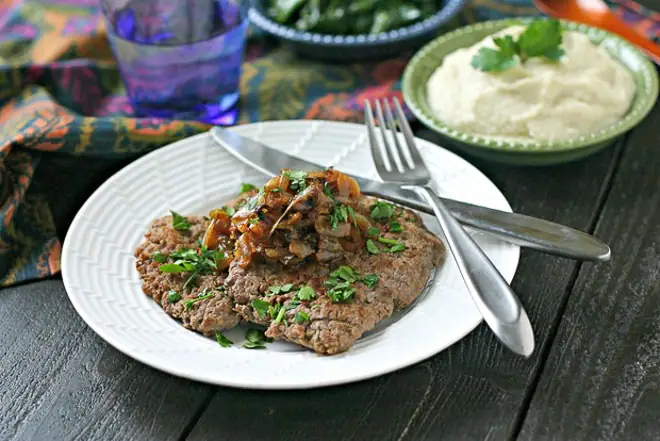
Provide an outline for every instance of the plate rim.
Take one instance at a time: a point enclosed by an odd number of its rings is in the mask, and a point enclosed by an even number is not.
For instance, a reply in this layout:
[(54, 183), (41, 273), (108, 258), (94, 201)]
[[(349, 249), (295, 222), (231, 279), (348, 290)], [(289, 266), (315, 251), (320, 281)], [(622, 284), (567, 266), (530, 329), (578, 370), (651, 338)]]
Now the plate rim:
[[(306, 383), (289, 383), (283, 382), (273, 383), (254, 381), (246, 382), (238, 380), (221, 381), (213, 374), (206, 374), (202, 369), (193, 374), (163, 365), (148, 352), (135, 351), (118, 338), (108, 335), (102, 326), (86, 312), (75, 296), (69, 293), (67, 286), (72, 285), (67, 269), (69, 265), (69, 237), (83, 219), (81, 215), (103, 192), (105, 188), (113, 185), (115, 180), (120, 179), (121, 175), (131, 169), (149, 161), (151, 155), (157, 155), (162, 150), (174, 150), (181, 147), (177, 144), (206, 140), (211, 137), (209, 132), (203, 132), (165, 145), (146, 154), (117, 171), (98, 187), (88, 198), (78, 211), (70, 225), (63, 243), (62, 252), (61, 272), (66, 293), (68, 298), (77, 314), (102, 340), (125, 355), (156, 370), (181, 378), (219, 386), (256, 390), (298, 390), (322, 388), (359, 382), (379, 377), (417, 364), (448, 349), (465, 338), (483, 321), (481, 317), (466, 325), (456, 340), (444, 348), (436, 351), (432, 346), (427, 346), (429, 349), (413, 357), (402, 357), (400, 361), (383, 366), (378, 366), (347, 379), (338, 378)], [(305, 124), (320, 123), (336, 125), (347, 125), (363, 127), (363, 124), (321, 120), (282, 120), (244, 124), (236, 127), (254, 126), (256, 131), (260, 125), (285, 124)], [(478, 168), (462, 157), (429, 141), (423, 140), (466, 163), (477, 173), (481, 174), (502, 196), (510, 213), (512, 211), (511, 205), (499, 188)], [(520, 247), (513, 245), (515, 253), (511, 258), (513, 269), (509, 282), (516, 276), (520, 261)]]

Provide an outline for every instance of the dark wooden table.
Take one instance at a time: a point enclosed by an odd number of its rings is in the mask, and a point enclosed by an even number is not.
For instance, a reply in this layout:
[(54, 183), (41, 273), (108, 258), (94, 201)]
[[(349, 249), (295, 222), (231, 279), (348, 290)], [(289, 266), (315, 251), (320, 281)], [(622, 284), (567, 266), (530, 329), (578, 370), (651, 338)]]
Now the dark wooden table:
[[(660, 103), (641, 125), (615, 145), (594, 156), (571, 164), (541, 168), (518, 168), (471, 160), (495, 182), (518, 212), (538, 216), (593, 233), (610, 244), (614, 254), (610, 263), (587, 264), (524, 250), (513, 286), (526, 306), (536, 332), (538, 348), (530, 359), (519, 358), (502, 349), (483, 325), (459, 343), (428, 360), (395, 373), (360, 383), (316, 390), (265, 392), (214, 387), (173, 377), (131, 360), (101, 340), (75, 313), (59, 278), (4, 289), (0, 295), (0, 440), (139, 440), (231, 440), (377, 441), (442, 440), (623, 440), (644, 441), (660, 440), (660, 130)], [(38, 169), (37, 182), (52, 206), (61, 238), (80, 205), (103, 180), (124, 164), (50, 155)], [(419, 135), (436, 142), (435, 135), (420, 128)]]

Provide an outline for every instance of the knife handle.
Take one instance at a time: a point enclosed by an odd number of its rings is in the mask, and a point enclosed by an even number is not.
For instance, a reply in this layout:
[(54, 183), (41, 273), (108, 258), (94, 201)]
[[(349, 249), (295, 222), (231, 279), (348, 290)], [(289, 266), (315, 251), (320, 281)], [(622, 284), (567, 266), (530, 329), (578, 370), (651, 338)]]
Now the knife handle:
[[(611, 256), (611, 251), (609, 246), (595, 237), (581, 231), (562, 225), (534, 217), (492, 209), (446, 198), (441, 198), (446, 206), (456, 219), (464, 225), (493, 235), (505, 241), (549, 254), (584, 261), (608, 261)], [(401, 189), (398, 185), (364, 180), (357, 178), (362, 193), (390, 201), (432, 215), (433, 210), (414, 193)]]

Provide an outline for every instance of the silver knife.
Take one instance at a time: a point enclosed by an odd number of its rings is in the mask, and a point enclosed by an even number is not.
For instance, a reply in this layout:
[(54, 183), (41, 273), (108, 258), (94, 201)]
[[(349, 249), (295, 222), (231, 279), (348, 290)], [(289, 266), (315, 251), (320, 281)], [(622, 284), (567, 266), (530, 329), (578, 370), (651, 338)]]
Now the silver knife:
[[(558, 256), (587, 261), (606, 261), (610, 259), (611, 253), (609, 246), (600, 240), (584, 232), (562, 225), (534, 217), (492, 209), (446, 198), (442, 199), (451, 212), (462, 224), (488, 233), (510, 243)], [(211, 138), (237, 159), (270, 177), (278, 175), (283, 168), (307, 171), (315, 171), (327, 167), (297, 158), (269, 147), (261, 143), (239, 135), (232, 131), (213, 126), (210, 130)], [(413, 193), (403, 190), (396, 184), (384, 183), (350, 175), (358, 183), (363, 193), (383, 199), (429, 214), (433, 214), (431, 208)]]

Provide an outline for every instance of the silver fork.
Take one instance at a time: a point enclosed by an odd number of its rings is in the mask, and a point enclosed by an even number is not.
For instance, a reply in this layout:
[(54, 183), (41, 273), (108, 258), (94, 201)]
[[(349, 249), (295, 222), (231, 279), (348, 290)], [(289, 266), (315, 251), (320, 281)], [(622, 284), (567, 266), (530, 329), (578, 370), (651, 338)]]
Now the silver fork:
[[(369, 102), (365, 100), (365, 116), (372, 155), (379, 175), (384, 181), (399, 183), (402, 189), (413, 191), (423, 198), (432, 208), (446, 237), (448, 247), (456, 262), (462, 277), (474, 301), (485, 321), (503, 344), (517, 354), (529, 357), (534, 349), (534, 333), (528, 317), (518, 298), (485, 254), (447, 209), (442, 201), (431, 189), (432, 178), (415, 144), (413, 134), (396, 97), (393, 102), (397, 117), (395, 121), (389, 102), (375, 101), (376, 114), (380, 125), (382, 142), (377, 140), (373, 111)], [(397, 129), (397, 123), (400, 128), (405, 142), (401, 142)]]

